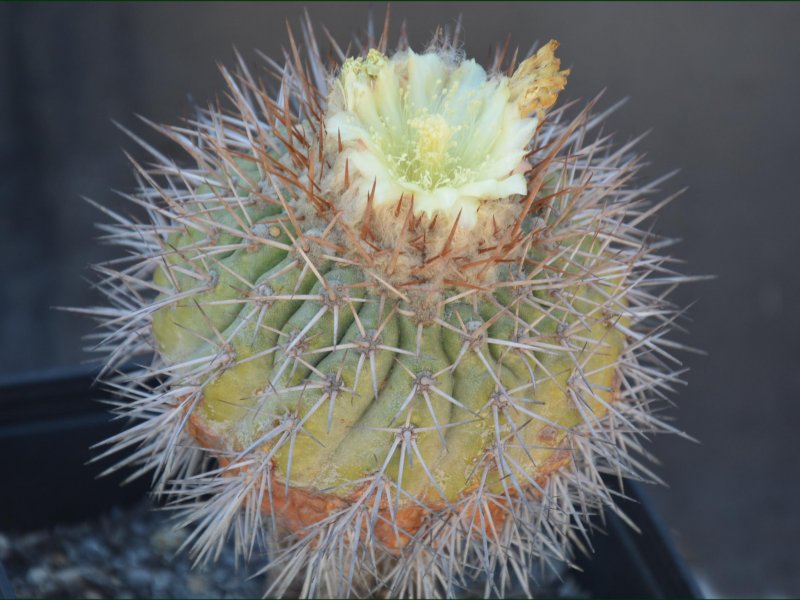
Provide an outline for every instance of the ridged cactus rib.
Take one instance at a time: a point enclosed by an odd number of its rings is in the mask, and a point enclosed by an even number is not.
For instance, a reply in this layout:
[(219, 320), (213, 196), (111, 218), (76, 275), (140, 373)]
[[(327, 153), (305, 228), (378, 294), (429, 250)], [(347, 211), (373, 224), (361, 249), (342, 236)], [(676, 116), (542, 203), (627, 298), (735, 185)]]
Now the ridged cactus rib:
[(552, 106), (567, 82), (552, 41), (518, 65), (499, 54), (487, 69), (453, 51), (458, 41), (444, 36), (420, 55), (406, 47), (387, 55), (386, 34), (330, 72), (319, 55), (309, 23), (304, 24), (309, 64), (297, 52), (276, 74), (282, 88), (272, 97), (245, 70), (236, 77), (224, 70), (234, 110), (223, 115), (212, 108), (190, 128), (162, 128), (196, 163), (185, 168), (165, 159), (152, 173), (140, 168), (144, 188), (133, 199), (150, 213), (147, 226), (118, 216), (111, 238), (140, 252), (126, 268), (103, 267), (105, 291), (115, 308), (99, 310), (109, 331), (99, 348), (110, 353), (109, 372), (131, 357), (154, 353), (152, 362), (114, 384), (130, 402), (119, 411), (143, 422), (112, 439), (108, 453), (138, 447), (121, 463), (156, 473), (158, 488), (173, 495), (199, 559), (212, 558), (232, 529), (244, 554), (264, 536), (272, 548), (270, 594), (285, 594), (299, 578), (302, 596), (456, 596), (477, 585), (486, 596), (503, 596), (515, 585), (531, 595), (527, 575), (535, 561), (569, 560), (569, 541), (586, 534), (585, 516), (614, 503), (599, 474), (652, 477), (639, 460), (641, 435), (672, 429), (654, 416), (651, 405), (678, 381), (669, 365), (675, 344), (664, 339), (677, 312), (663, 291), (682, 281), (659, 252), (667, 244), (638, 228), (655, 210), (646, 198), (653, 186), (632, 186), (638, 159), (589, 133), (602, 121), (587, 109), (569, 121), (565, 109)]
[[(300, 267), (297, 259), (287, 258), (257, 280), (253, 287), (255, 297), (239, 299), (244, 305), (237, 318), (224, 332), (218, 340), (212, 340), (211, 345), (203, 350), (221, 357), (220, 373), (205, 382), (203, 409), (213, 418), (220, 420), (242, 418), (251, 407), (260, 403), (259, 392), (272, 381), (264, 379), (276, 361), (276, 354), (281, 352), (281, 329), (291, 318), (293, 314), (304, 306), (301, 296), (308, 292), (315, 282), (313, 273)], [(272, 298), (286, 298), (281, 301)]]

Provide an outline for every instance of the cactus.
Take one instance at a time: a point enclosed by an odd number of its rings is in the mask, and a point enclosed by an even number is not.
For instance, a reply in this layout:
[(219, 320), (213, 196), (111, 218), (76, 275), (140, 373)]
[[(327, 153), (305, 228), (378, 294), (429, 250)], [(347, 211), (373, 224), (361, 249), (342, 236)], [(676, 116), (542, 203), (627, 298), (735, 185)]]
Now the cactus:
[(334, 47), (340, 66), (330, 67), (321, 60), (310, 23), (306, 22), (307, 58), (293, 45), (285, 66), (270, 62), (281, 88), (271, 96), (243, 65), (238, 75), (224, 70), (231, 107), (205, 111), (188, 127), (158, 127), (185, 150), (193, 166), (182, 166), (151, 149), (157, 165), (137, 170), (141, 188), (129, 198), (149, 214), (144, 223), (117, 214), (106, 229), (112, 241), (132, 250), (130, 258), (100, 267), (111, 308), (97, 309), (107, 330), (98, 349), (109, 353), (106, 374), (140, 355), (143, 366), (109, 378), (122, 398), (118, 409), (135, 423), (108, 442), (107, 454), (126, 451), (120, 463), (154, 475), (155, 490), (173, 498), (199, 560), (213, 558), (229, 534), (246, 556), (263, 541), (271, 547), (272, 594), (282, 594), (299, 578), (302, 595), (454, 596), (477, 583), (484, 594), (503, 596), (514, 583), (530, 596), (529, 572), (534, 561), (569, 560), (570, 542), (587, 535), (586, 515), (614, 504), (600, 474), (654, 478), (638, 458), (643, 435), (673, 429), (655, 416), (651, 405), (676, 382), (667, 334), (676, 313), (665, 293), (681, 280), (660, 253), (667, 243), (638, 228), (659, 208), (648, 201), (654, 184), (638, 187), (630, 182), (639, 164), (629, 145), (615, 150), (607, 136), (589, 137), (603, 119), (587, 108), (571, 119), (554, 103), (567, 82), (552, 41), (518, 64), (500, 51), (486, 69), (458, 53), (458, 36), (441, 32), (425, 52), (415, 53), (403, 38), (394, 54), (387, 50), (386, 32), (350, 58)]

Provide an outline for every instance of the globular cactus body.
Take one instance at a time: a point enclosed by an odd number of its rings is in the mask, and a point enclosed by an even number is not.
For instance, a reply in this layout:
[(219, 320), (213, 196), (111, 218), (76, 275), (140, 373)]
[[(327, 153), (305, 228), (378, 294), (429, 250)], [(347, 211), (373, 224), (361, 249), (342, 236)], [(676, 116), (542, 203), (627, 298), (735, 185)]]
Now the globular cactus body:
[(562, 558), (588, 512), (613, 503), (599, 476), (603, 470), (637, 477), (648, 473), (635, 457), (641, 434), (669, 428), (652, 416), (649, 403), (673, 382), (661, 336), (673, 315), (658, 286), (678, 282), (639, 225), (653, 210), (645, 198), (649, 190), (628, 185), (638, 162), (625, 149), (613, 151), (604, 137), (587, 142), (587, 132), (600, 122), (586, 111), (567, 123), (562, 109), (548, 111), (566, 82), (551, 44), (503, 72), (501, 55), (489, 71), (459, 56), (446, 36), (421, 55), (403, 47), (389, 58), (384, 37), (331, 72), (313, 49), (306, 64), (297, 53), (279, 71), (283, 85), (275, 98), (263, 92), (246, 70), (237, 78), (225, 72), (234, 105), (231, 115), (209, 110), (190, 129), (163, 129), (195, 159), (196, 167), (182, 167), (159, 155), (159, 167), (139, 170), (143, 186), (136, 199), (151, 215), (149, 225), (118, 218), (111, 236), (138, 250), (130, 266), (107, 272), (106, 288), (117, 309), (104, 312), (110, 332), (101, 347), (112, 350), (111, 364), (155, 350), (153, 362), (116, 384), (131, 401), (121, 411), (143, 421), (112, 440), (111, 451), (139, 446), (124, 462), (157, 472), (159, 488), (173, 494), (195, 531), (191, 538), (201, 558), (212, 556), (232, 528), (242, 550), (249, 553), (264, 530), (274, 541), (277, 593), (302, 574), (303, 594), (351, 595), (385, 590), (394, 595), (452, 595), (480, 580), (486, 594), (503, 594), (514, 579), (529, 594), (527, 575), (533, 560)]

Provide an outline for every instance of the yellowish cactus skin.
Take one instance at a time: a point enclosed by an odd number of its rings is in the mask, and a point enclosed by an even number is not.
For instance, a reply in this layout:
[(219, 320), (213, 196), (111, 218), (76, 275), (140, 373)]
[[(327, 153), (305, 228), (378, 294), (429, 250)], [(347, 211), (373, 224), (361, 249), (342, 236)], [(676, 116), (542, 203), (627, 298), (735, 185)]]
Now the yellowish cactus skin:
[(122, 462), (153, 471), (196, 529), (191, 538), (200, 558), (211, 558), (231, 528), (245, 553), (264, 537), (273, 542), (271, 595), (284, 593), (299, 578), (303, 596), (352, 596), (378, 592), (394, 596), (454, 596), (478, 583), (487, 595), (505, 595), (514, 581), (528, 595), (533, 561), (568, 557), (568, 541), (587, 513), (612, 502), (599, 474), (604, 471), (641, 477), (647, 474), (636, 457), (641, 435), (669, 428), (651, 415), (651, 402), (675, 380), (664, 362), (663, 334), (674, 315), (658, 285), (678, 282), (639, 225), (653, 210), (630, 179), (638, 160), (587, 134), (600, 121), (587, 110), (570, 121), (555, 104), (569, 73), (560, 69), (554, 40), (516, 66), (499, 54), (486, 69), (454, 50), (458, 40), (442, 35), (426, 52), (386, 51), (385, 34), (360, 56), (344, 57), (332, 74), (313, 49), (307, 67), (298, 55), (281, 70), (282, 89), (272, 97), (249, 75), (226, 72), (234, 113), (208, 112), (194, 130), (162, 128), (194, 159), (194, 167), (165, 162), (152, 173), (142, 170), (147, 184), (138, 197), (152, 217), (148, 225), (118, 217), (114, 237), (137, 250), (131, 265), (107, 273), (106, 290), (116, 309), (99, 311), (107, 318), (110, 368), (140, 353), (154, 358), (116, 385), (130, 401), (120, 411), (142, 422), (114, 439), (110, 452), (139, 447)]

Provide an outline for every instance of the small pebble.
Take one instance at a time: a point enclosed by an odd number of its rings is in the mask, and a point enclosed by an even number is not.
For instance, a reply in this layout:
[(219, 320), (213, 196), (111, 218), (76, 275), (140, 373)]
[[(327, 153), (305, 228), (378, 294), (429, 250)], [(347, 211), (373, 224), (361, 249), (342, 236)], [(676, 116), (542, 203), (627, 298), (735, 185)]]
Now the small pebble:
[(48, 531), (41, 531), (24, 534), (19, 537), (15, 544), (21, 552), (26, 552), (46, 541), (49, 536)]
[(85, 569), (73, 566), (67, 568), (54, 571), (52, 575), (55, 583), (60, 584), (66, 587), (71, 587), (79, 585), (83, 581)]
[(172, 527), (165, 527), (157, 530), (151, 537), (151, 544), (155, 550), (170, 557), (174, 555), (188, 536), (188, 532), (183, 529), (176, 529)]
[(51, 578), (51, 574), (46, 567), (32, 567), (27, 573), (26, 580), (32, 585), (38, 587), (44, 586)]
[(10, 554), (11, 548), (11, 544), (7, 536), (1, 533), (0, 534), (0, 561), (7, 559)]
[(167, 594), (171, 584), (174, 580), (173, 574), (169, 571), (162, 569), (160, 569), (151, 573), (151, 578), (153, 591), (153, 595), (157, 597), (162, 597)]
[(187, 587), (190, 592), (195, 595), (199, 595), (207, 592), (210, 583), (203, 575), (189, 575), (187, 578)]
[(148, 594), (151, 580), (151, 573), (149, 570), (137, 567), (129, 570), (126, 577), (126, 583), (133, 588), (138, 590), (144, 595)]
[(92, 561), (96, 561), (108, 558), (109, 554), (108, 548), (99, 540), (93, 536), (88, 536), (80, 542), (80, 552), (86, 560)]

